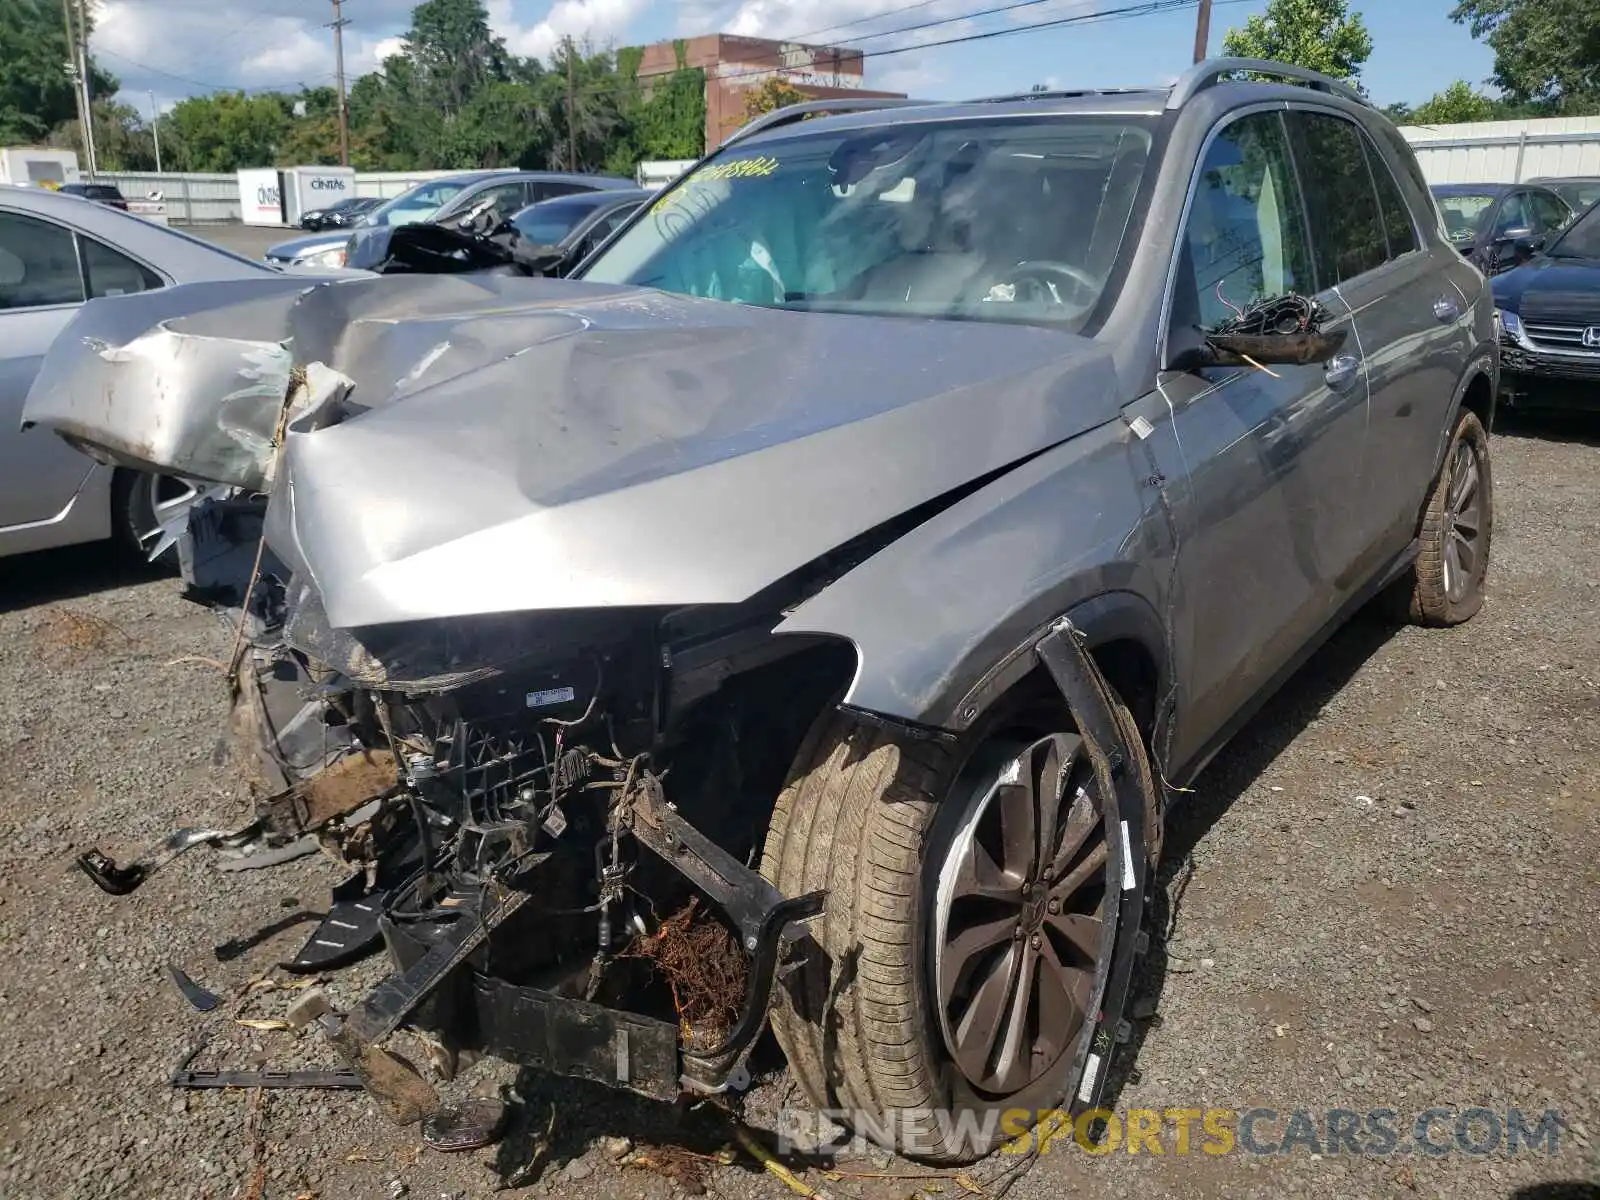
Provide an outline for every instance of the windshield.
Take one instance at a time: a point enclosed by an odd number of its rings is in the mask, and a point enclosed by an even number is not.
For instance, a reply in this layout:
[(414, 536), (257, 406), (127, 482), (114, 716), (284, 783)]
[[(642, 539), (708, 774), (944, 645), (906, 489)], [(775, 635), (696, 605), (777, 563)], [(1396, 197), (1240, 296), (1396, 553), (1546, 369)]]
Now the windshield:
[(523, 239), (537, 245), (555, 245), (561, 242), (606, 199), (602, 193), (584, 197), (568, 197), (546, 201), (526, 208), (511, 220)]
[(1574, 223), (1546, 251), (1548, 256), (1558, 258), (1573, 258), (1600, 259), (1600, 204), (1592, 207)]
[(1571, 182), (1551, 185), (1552, 189), (1558, 192), (1576, 212), (1581, 212), (1600, 200), (1600, 180), (1590, 182)]
[(768, 139), (710, 160), (665, 194), (582, 272), (591, 281), (636, 284), (689, 295), (771, 307), (981, 320), (1046, 321), (1080, 329), (1099, 298), (1122, 244), (1150, 149), (1152, 121), (1142, 118), (1085, 117), (920, 123)]
[(1451, 241), (1469, 241), (1473, 239), (1482, 216), (1497, 200), (1493, 194), (1436, 194), (1437, 203), (1444, 220), (1447, 233)]
[(399, 225), (419, 222), (428, 218), (467, 186), (461, 181), (439, 181), (421, 184), (385, 202), (368, 213), (363, 223), (373, 225)]

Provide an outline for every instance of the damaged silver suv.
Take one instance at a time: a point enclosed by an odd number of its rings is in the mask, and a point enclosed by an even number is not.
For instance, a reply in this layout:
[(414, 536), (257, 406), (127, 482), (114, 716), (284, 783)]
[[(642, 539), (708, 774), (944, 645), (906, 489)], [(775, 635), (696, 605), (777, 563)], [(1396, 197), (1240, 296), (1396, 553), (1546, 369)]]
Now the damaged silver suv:
[(240, 623), (232, 725), (261, 801), (244, 829), (185, 831), (140, 859), (85, 853), (82, 866), (107, 892), (127, 893), (175, 852), (197, 843), (258, 866), (318, 847), (351, 871), (295, 966), (322, 970), (383, 946), (395, 973), (353, 1010), (323, 1019), (329, 1036), (390, 1115), (455, 1137), (489, 1136), (381, 1044), (401, 1024), (431, 1032), (445, 1058), (465, 1047), (662, 1097), (744, 1087), (748, 1052), (768, 1021), (806, 1093), (871, 1136), (934, 1162), (982, 1156), (1002, 1137), (1001, 1111), (1095, 1106), (1119, 1037), (1168, 800), (1348, 613), (1384, 592), (1424, 625), (1464, 622), (1481, 605), (1493, 519), (1488, 437), (1498, 364), (1486, 281), (1452, 249), (1411, 153), (1387, 119), (1337, 81), (1274, 64), (1219, 59), (1163, 89), (1047, 94), (962, 104), (819, 103), (763, 117), (645, 207), (567, 281), (479, 275), (205, 284), (91, 303), (52, 350), (28, 402), (28, 418), (106, 460), (225, 486), (175, 530), (191, 587)]

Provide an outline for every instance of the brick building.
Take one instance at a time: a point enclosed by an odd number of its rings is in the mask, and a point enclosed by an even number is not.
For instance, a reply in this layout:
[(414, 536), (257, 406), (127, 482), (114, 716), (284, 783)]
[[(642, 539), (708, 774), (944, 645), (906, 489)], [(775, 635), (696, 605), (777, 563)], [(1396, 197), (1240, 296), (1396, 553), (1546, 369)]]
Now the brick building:
[(706, 77), (706, 151), (712, 150), (747, 121), (745, 105), (747, 92), (774, 77), (782, 78), (808, 98), (823, 99), (846, 97), (902, 98), (904, 94), (863, 89), (865, 52), (847, 47), (812, 45), (721, 34), (713, 34), (677, 41), (658, 42), (645, 48), (637, 73), (641, 82), (672, 73), (682, 67), (703, 69)]

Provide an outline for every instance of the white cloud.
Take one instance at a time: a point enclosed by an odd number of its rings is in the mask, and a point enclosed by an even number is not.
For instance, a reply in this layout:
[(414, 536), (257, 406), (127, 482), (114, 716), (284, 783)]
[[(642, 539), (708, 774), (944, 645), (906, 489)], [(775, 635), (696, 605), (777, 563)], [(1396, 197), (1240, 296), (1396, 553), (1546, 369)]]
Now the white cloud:
[(587, 39), (601, 46), (616, 38), (648, 7), (652, 0), (557, 0), (542, 19), (530, 25), (522, 25), (516, 18), (514, 0), (487, 0), (491, 26), (503, 38), (512, 53), (525, 57), (547, 58), (567, 35), (581, 41)]
[[(335, 80), (335, 56), (327, 0), (96, 0), (92, 50), (123, 85), (121, 99), (146, 111), (153, 91), (162, 110), (184, 97), (222, 88), (256, 90), (327, 86)], [(623, 36), (628, 26), (656, 0), (487, 0), (492, 26), (516, 54), (545, 56), (568, 34), (603, 44)], [(365, 0), (345, 7), (344, 53), (347, 78), (352, 81), (401, 49), (415, 0)]]

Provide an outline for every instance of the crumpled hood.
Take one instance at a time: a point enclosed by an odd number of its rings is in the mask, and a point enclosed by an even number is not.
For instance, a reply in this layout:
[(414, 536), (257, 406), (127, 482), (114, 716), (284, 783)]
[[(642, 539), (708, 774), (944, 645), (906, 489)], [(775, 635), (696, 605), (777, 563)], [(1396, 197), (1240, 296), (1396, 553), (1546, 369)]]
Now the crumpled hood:
[[(118, 346), (163, 331), (175, 357), (140, 366), (140, 396), (154, 391), (214, 420), (227, 420), (216, 394), (184, 391), (184, 365), (209, 351), (281, 345), (298, 368), (321, 363), (349, 383), (342, 422), (322, 427), (327, 415), (292, 421), (274, 480), (266, 534), (272, 550), (316, 585), (334, 627), (527, 610), (738, 602), (879, 524), (1116, 416), (1120, 394), (1109, 353), (1090, 340), (1038, 327), (776, 311), (624, 287), (497, 276), (432, 276), (355, 280), (299, 289), (217, 284), (186, 314), (182, 287), (144, 308), (137, 296), (89, 306), (51, 352), (26, 414), (88, 442)], [(184, 462), (151, 463), (182, 473)]]

